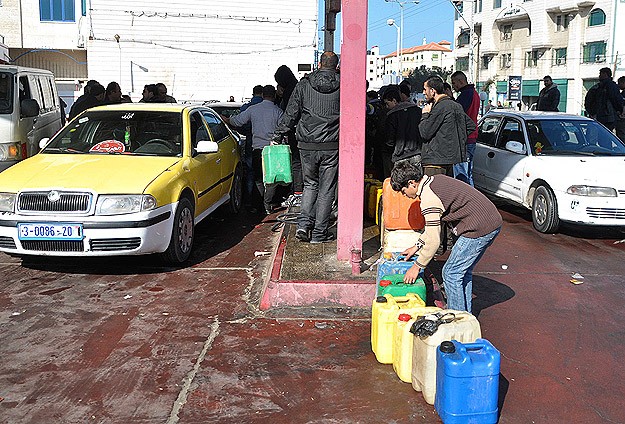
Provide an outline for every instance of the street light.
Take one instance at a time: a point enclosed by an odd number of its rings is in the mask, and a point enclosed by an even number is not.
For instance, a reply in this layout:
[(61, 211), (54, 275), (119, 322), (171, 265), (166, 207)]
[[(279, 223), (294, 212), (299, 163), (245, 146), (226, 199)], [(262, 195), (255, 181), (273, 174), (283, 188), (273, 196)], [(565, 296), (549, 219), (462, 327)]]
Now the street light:
[(401, 74), (401, 67), (402, 65), (401, 60), (403, 48), (403, 30), (404, 26), (403, 17), (404, 5), (409, 4), (407, 3), (419, 4), (419, 0), (385, 0), (385, 2), (392, 2), (397, 3), (400, 7), (400, 25), (398, 29), (400, 33), (399, 38), (400, 41), (398, 45), (398, 59), (400, 63), (400, 76)]
[(135, 92), (134, 81), (133, 65), (138, 67), (138, 68), (144, 72), (149, 72), (148, 68), (147, 68), (136, 63), (132, 61), (130, 61), (130, 67), (131, 87), (131, 92), (133, 93)]
[[(399, 79), (401, 74), (401, 64), (399, 59), (400, 57), (400, 38), (401, 30), (399, 26), (397, 26), (394, 19), (388, 19), (387, 21), (387, 25), (396, 27), (397, 31), (397, 54), (398, 66), (397, 79)], [(398, 80), (396, 80), (395, 83), (398, 83)]]

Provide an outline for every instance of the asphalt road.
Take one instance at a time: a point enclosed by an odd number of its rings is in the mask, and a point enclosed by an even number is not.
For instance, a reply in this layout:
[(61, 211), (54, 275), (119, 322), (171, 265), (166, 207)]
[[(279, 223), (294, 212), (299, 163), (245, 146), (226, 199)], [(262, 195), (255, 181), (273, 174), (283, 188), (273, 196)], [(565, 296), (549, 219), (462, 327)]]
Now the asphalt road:
[[(162, 268), (153, 257), (88, 260), (19, 259), (0, 254), (0, 423), (263, 423), (439, 422), (434, 410), (407, 384), (399, 382), (389, 365), (378, 365), (369, 347), (369, 319), (338, 312), (319, 317), (319, 311), (304, 310), (262, 313), (257, 308), (264, 275), (270, 266), (269, 253), (279, 240), (270, 223), (261, 223), (258, 217), (246, 215), (212, 218), (197, 228), (196, 248), (188, 267)], [(504, 230), (476, 269), (474, 305), (484, 334), (502, 353), (500, 403), (502, 423), (624, 423), (623, 395), (625, 391), (625, 330), (625, 276), (625, 234), (613, 229), (565, 227), (559, 235), (542, 235), (533, 230), (527, 213), (503, 205)], [(569, 282), (577, 272), (580, 285)]]

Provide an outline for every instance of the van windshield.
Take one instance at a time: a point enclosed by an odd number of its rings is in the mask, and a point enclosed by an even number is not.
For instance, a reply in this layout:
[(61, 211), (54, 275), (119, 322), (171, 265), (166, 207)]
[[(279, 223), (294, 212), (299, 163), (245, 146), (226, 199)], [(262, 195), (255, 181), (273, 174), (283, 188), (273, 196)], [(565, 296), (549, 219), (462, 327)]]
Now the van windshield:
[(5, 72), (0, 72), (0, 114), (11, 114), (13, 111), (13, 74)]

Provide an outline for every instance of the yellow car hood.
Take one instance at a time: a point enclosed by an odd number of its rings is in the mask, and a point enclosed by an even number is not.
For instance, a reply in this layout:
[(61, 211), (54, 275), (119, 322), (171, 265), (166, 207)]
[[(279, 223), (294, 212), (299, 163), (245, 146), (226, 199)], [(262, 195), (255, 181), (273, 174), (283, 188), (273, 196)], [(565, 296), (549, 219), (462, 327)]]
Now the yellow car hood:
[(156, 177), (181, 160), (180, 158), (166, 157), (97, 154), (38, 154), (15, 165), (0, 173), (0, 192), (16, 192), (26, 189), (89, 189), (102, 194), (122, 194), (143, 193), (146, 188)]

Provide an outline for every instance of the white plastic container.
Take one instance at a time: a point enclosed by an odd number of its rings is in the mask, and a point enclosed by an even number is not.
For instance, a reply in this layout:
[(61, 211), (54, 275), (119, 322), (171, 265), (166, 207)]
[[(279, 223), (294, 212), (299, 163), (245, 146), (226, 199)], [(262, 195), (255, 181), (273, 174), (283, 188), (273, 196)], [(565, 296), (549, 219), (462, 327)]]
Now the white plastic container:
[(415, 245), (420, 237), (421, 233), (413, 230), (391, 230), (385, 229), (383, 237), (383, 253), (388, 253), (401, 252)]
[(456, 317), (455, 321), (445, 324), (441, 324), (433, 335), (422, 339), (421, 337), (414, 335), (413, 340), (412, 373), (411, 377), (413, 389), (422, 392), (425, 400), (428, 404), (434, 404), (436, 391), (436, 348), (444, 341), (456, 340), (462, 343), (473, 343), (477, 338), (481, 338), (481, 331), (479, 323), (475, 316), (467, 312), (451, 310), (443, 310), (442, 313), (454, 313)]

